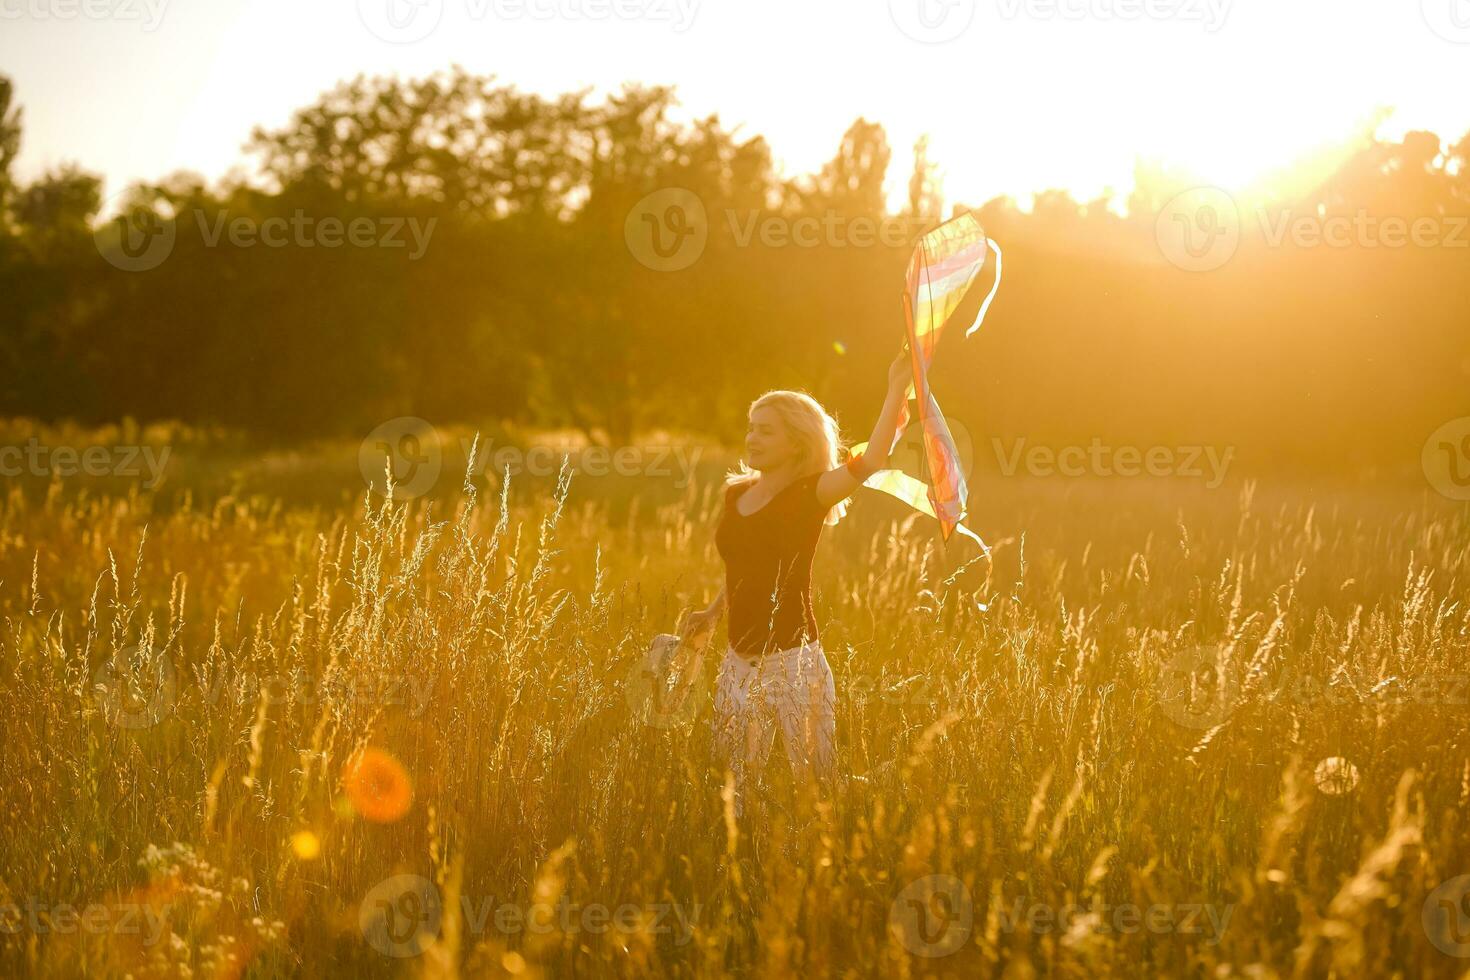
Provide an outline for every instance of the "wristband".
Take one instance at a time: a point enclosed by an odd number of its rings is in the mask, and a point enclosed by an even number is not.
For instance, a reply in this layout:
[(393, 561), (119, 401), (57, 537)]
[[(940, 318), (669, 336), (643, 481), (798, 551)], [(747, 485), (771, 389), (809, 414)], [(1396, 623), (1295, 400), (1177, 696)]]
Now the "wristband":
[(844, 466), (854, 478), (860, 481), (864, 481), (876, 471), (876, 467), (870, 465), (862, 451), (851, 456)]

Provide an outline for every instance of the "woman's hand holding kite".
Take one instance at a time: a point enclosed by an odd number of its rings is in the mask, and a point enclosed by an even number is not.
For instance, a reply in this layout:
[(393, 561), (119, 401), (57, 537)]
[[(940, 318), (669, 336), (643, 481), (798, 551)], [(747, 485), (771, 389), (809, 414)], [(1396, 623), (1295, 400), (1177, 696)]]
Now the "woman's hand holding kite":
[(821, 476), (817, 485), (817, 498), (822, 505), (830, 507), (852, 494), (870, 476), (887, 465), (890, 452), (897, 439), (897, 429), (911, 383), (911, 360), (906, 352), (901, 354), (889, 365), (887, 398), (868, 442), (855, 445), (850, 450), (851, 457), (846, 464), (828, 471)]

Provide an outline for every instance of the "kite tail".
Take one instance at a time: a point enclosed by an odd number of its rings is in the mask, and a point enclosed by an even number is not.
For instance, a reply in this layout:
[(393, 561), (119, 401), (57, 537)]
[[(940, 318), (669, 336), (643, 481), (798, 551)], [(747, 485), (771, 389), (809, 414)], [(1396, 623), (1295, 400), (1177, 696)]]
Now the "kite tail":
[(989, 308), (998, 291), (1002, 276), (1002, 253), (998, 244), (992, 239), (986, 238), (987, 246), (995, 253), (995, 276), (991, 289), (982, 304), (975, 321), (964, 333), (967, 338), (982, 325)]

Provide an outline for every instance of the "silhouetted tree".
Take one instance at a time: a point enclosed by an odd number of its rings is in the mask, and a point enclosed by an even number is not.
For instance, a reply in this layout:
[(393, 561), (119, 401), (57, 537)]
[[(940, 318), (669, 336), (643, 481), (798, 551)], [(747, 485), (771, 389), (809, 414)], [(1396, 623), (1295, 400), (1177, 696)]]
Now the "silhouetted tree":
[(28, 245), (43, 259), (59, 259), (63, 252), (75, 253), (92, 248), (91, 220), (98, 212), (101, 202), (101, 180), (96, 176), (84, 172), (74, 164), (68, 164), (46, 174), (14, 195), (13, 210)]
[(923, 134), (914, 144), (914, 165), (909, 181), (906, 213), (919, 227), (938, 222), (942, 216), (943, 202), (942, 187), (936, 167), (929, 157), (929, 137)]
[(882, 125), (859, 119), (851, 125), (842, 138), (837, 154), (822, 169), (805, 195), (804, 208), (810, 213), (818, 214), (831, 209), (849, 220), (861, 216), (881, 216), (887, 212), (883, 186), (892, 154)]
[(8, 225), (7, 214), (14, 188), (11, 168), (19, 152), (21, 143), (21, 110), (13, 105), (14, 92), (12, 80), (0, 74), (0, 234), (4, 233)]

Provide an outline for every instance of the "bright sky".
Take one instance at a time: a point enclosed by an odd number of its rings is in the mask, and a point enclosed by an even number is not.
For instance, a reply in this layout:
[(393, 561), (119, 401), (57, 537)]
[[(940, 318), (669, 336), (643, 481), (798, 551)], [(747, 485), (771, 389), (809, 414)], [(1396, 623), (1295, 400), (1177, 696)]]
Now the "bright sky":
[[(241, 149), (253, 125), (276, 127), (334, 83), (360, 72), (421, 76), (454, 63), (547, 96), (590, 84), (598, 95), (628, 80), (674, 84), (688, 116), (718, 112), (724, 122), (766, 136), (787, 176), (814, 171), (833, 155), (843, 130), (860, 115), (884, 124), (895, 151), (890, 197), (901, 199), (917, 135), (928, 131), (948, 199), (977, 204), (1004, 192), (1026, 202), (1035, 191), (1062, 186), (1083, 200), (1108, 187), (1126, 196), (1136, 156), (1161, 157), (1227, 189), (1346, 134), (1377, 105), (1397, 109), (1382, 135), (1427, 127), (1456, 140), (1470, 127), (1470, 0), (723, 0), (0, 0), (0, 71), (13, 77), (25, 114), (22, 178), (69, 160), (106, 176), (109, 196), (131, 182), (186, 168), (213, 178), (248, 162)], [(422, 40), (389, 44), (394, 22)]]

